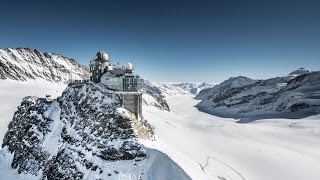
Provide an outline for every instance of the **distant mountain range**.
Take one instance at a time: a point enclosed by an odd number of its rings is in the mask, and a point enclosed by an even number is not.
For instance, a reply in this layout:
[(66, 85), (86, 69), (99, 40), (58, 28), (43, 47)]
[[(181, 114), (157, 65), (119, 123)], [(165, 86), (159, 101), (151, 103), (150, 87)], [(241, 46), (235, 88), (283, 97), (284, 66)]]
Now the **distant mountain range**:
[(196, 99), (203, 100), (196, 106), (201, 110), (223, 117), (232, 117), (242, 119), (242, 122), (249, 121), (253, 119), (282, 117), (283, 118), (299, 118), (320, 113), (320, 72), (314, 72), (303, 68), (301, 68), (292, 72), (287, 76), (273, 78), (265, 80), (255, 80), (245, 77), (240, 76), (231, 78), (211, 88), (203, 90), (196, 96)]
[(180, 87), (183, 89), (190, 92), (191, 94), (196, 95), (202, 90), (205, 89), (213, 87), (216, 84), (211, 84), (203, 82), (204, 83), (198, 83), (187, 82), (183, 83), (176, 83), (172, 85)]

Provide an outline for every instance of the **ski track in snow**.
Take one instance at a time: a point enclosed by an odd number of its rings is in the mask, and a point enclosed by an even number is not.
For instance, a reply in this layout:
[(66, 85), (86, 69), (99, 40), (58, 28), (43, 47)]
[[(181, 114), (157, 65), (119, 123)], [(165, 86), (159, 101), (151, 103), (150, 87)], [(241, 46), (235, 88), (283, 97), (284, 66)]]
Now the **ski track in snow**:
[[(239, 176), (242, 180), (246, 180), (239, 172), (229, 165), (218, 159), (212, 156), (208, 156), (206, 160), (206, 163), (203, 165), (202, 166), (199, 162), (199, 164), (201, 167), (204, 173), (205, 172), (206, 174), (206, 170), (205, 170), (206, 168), (209, 164), (210, 159), (212, 159), (216, 161), (217, 161), (222, 164), (228, 168), (232, 171), (239, 175)], [(213, 165), (215, 165), (214, 163)], [(220, 177), (219, 175), (218, 177)]]

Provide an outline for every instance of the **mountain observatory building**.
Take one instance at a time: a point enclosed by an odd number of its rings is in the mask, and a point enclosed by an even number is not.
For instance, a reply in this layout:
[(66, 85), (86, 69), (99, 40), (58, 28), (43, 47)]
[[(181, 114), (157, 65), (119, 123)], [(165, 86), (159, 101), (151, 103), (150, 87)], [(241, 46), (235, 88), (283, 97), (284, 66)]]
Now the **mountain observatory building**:
[(95, 58), (91, 61), (89, 66), (90, 70), (90, 80), (95, 83), (101, 83), (105, 85), (108, 89), (112, 91), (112, 93), (117, 94), (121, 97), (122, 102), (122, 106), (131, 112), (136, 115), (137, 118), (142, 117), (142, 94), (140, 91), (140, 84), (141, 80), (139, 76), (133, 73), (133, 66), (131, 63), (119, 64), (121, 63), (112, 64), (109, 59), (109, 57), (107, 53), (101, 50), (97, 53)]

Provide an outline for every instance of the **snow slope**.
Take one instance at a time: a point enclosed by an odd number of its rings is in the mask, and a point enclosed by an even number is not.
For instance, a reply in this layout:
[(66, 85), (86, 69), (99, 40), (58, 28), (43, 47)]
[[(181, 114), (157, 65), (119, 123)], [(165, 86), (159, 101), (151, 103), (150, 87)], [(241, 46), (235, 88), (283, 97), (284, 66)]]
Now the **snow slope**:
[(245, 179), (264, 180), (281, 180), (285, 179), (296, 180), (308, 179), (309, 180), (316, 180), (320, 179), (319, 163), (320, 161), (320, 115), (297, 120), (275, 119), (269, 119), (257, 121), (253, 123), (242, 124), (236, 123), (231, 119), (218, 117), (198, 111), (195, 106), (199, 101), (190, 96), (180, 96), (167, 99), (169, 105), (171, 109), (171, 112), (161, 111), (154, 107), (144, 106), (143, 116), (153, 125), (157, 138), (157, 142), (152, 142), (154, 147), (157, 147), (174, 159), (177, 158), (176, 162), (194, 179), (216, 179), (239, 180)]
[(74, 60), (70, 58), (57, 54), (42, 52), (36, 49), (26, 48), (7, 48), (5, 49), (0, 49), (0, 79), (9, 79), (14, 80), (25, 81), (31, 79), (43, 79), (47, 81), (56, 82), (61, 83), (61, 82), (65, 83), (71, 79), (88, 79), (89, 75), (88, 68), (85, 66), (78, 63)]
[(2, 143), (3, 138), (7, 130), (7, 126), (12, 119), (14, 113), (24, 97), (29, 96), (33, 96), (44, 97), (49, 94), (54, 98), (61, 95), (61, 94), (67, 85), (63, 83), (58, 83), (50, 82), (43, 80), (39, 79), (37, 80), (18, 81), (14, 80), (0, 80), (0, 101), (1, 99), (0, 108), (0, 143)]
[(253, 84), (254, 83), (258, 81), (246, 77), (240, 76), (237, 77), (232, 77), (225, 81), (219, 84), (214, 86), (211, 88), (206, 88), (200, 91), (198, 95), (197, 94), (196, 99), (204, 99), (211, 98), (216, 96), (216, 94), (221, 94), (225, 92), (230, 89), (244, 86)]
[(173, 97), (176, 96), (187, 95), (191, 95), (191, 93), (184, 89), (178, 86), (172, 84), (166, 83), (161, 83), (151, 82), (147, 80), (145, 80), (144, 83), (145, 84), (152, 87), (156, 87), (159, 91), (161, 95), (165, 98)]
[(195, 83), (189, 82), (185, 82), (183, 83), (175, 83), (172, 85), (180, 87), (185, 90), (190, 92), (191, 94), (196, 95), (202, 90), (204, 89), (211, 88), (216, 84), (211, 84), (203, 82), (204, 83)]
[(154, 106), (162, 110), (169, 111), (170, 111), (170, 107), (168, 105), (165, 99), (166, 98), (176, 96), (186, 95), (190, 95), (190, 92), (185, 90), (180, 87), (174, 85), (162, 83), (159, 83), (151, 82), (147, 80), (143, 80), (141, 85), (142, 87), (141, 91), (143, 92), (143, 104), (149, 106)]

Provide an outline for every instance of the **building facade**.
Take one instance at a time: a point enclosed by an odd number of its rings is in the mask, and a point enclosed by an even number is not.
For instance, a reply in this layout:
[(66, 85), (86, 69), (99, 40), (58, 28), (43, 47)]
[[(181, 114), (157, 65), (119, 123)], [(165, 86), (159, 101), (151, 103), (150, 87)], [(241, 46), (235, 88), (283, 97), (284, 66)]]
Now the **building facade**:
[(90, 80), (93, 82), (98, 83), (100, 82), (104, 84), (110, 89), (120, 91), (132, 92), (136, 92), (139, 91), (140, 86), (140, 82), (141, 80), (139, 76), (135, 74), (133, 74), (133, 66), (131, 63), (127, 63), (123, 65), (119, 65), (115, 67), (111, 64), (109, 60), (109, 56), (103, 51), (99, 51), (96, 55), (95, 59), (90, 62), (90, 74), (91, 72)]
[(101, 50), (96, 54), (96, 56), (92, 61), (91, 60), (89, 65), (90, 71), (90, 79), (91, 81), (96, 83), (100, 82), (100, 79), (101, 77), (106, 71), (111, 70), (112, 70), (112, 66), (109, 60), (109, 58), (108, 54)]
[(130, 62), (122, 65), (120, 64), (111, 64), (108, 54), (103, 51), (99, 51), (94, 59), (90, 63), (89, 68), (90, 66), (90, 79), (92, 82), (104, 84), (108, 89), (113, 90), (113, 92), (120, 95), (122, 100), (122, 106), (131, 112), (135, 114), (137, 118), (142, 117), (142, 94), (139, 90), (140, 88), (141, 80), (139, 76), (133, 73), (133, 66)]

